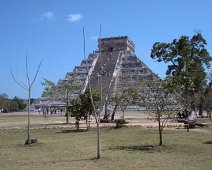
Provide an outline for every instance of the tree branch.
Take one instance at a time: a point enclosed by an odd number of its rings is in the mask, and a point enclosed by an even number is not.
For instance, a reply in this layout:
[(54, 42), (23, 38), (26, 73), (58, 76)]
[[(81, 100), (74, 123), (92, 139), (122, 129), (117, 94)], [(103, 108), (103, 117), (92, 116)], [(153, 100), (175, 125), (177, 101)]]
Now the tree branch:
[(18, 81), (17, 81), (12, 72), (11, 70), (11, 74), (14, 81), (21, 87), (25, 90), (28, 91), (29, 90), (27, 86), (22, 83), (21, 83)]
[(29, 89), (30, 87), (30, 82), (28, 68), (28, 57), (26, 55), (26, 73), (28, 84)]
[(37, 71), (31, 84), (30, 86), (31, 88), (34, 83), (36, 79), (41, 66), (42, 62), (42, 60), (39, 64)]

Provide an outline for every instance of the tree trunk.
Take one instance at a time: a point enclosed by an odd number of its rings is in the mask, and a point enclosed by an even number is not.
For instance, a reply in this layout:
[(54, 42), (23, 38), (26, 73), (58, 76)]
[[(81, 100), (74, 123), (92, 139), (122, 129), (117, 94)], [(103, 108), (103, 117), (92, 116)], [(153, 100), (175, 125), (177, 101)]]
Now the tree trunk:
[(199, 116), (203, 117), (203, 98), (201, 96), (199, 106)]
[(87, 131), (88, 129), (88, 113), (85, 113), (86, 126)]
[(69, 115), (67, 109), (66, 110), (66, 124), (69, 124)]
[(115, 116), (116, 111), (118, 106), (118, 104), (116, 104), (114, 108), (113, 112), (111, 116), (111, 121), (113, 121)]
[(97, 123), (97, 159), (100, 159), (100, 128), (98, 120)]
[(91, 115), (92, 114), (88, 113), (88, 121), (89, 119), (88, 124), (89, 129), (90, 127), (91, 119)]
[(125, 109), (123, 109), (122, 112), (123, 112), (122, 119), (126, 118), (125, 117)]
[(159, 133), (159, 146), (162, 146), (162, 135), (161, 122), (160, 113), (158, 113), (158, 119)]
[(108, 104), (106, 99), (105, 104), (105, 113), (103, 119), (106, 120), (108, 119), (107, 104)]
[(90, 128), (90, 113), (88, 111), (86, 114), (86, 124), (87, 132)]
[(76, 131), (79, 131), (79, 121), (77, 119), (75, 123), (76, 129)]
[(30, 120), (30, 102), (31, 94), (31, 90), (29, 87), (28, 98), (28, 134), (27, 132), (28, 136), (27, 134), (27, 140), (30, 141), (31, 136), (30, 127), (30, 123), (31, 125)]
[(187, 128), (187, 132), (189, 132), (189, 119), (188, 121)]
[(187, 132), (189, 132), (189, 114), (187, 110), (186, 108), (186, 110), (187, 122)]
[(69, 105), (68, 100), (68, 96), (67, 94), (66, 102), (67, 106), (66, 104), (66, 124), (69, 124), (69, 118), (68, 107)]
[(160, 128), (159, 135), (160, 137), (159, 146), (162, 146), (162, 130)]

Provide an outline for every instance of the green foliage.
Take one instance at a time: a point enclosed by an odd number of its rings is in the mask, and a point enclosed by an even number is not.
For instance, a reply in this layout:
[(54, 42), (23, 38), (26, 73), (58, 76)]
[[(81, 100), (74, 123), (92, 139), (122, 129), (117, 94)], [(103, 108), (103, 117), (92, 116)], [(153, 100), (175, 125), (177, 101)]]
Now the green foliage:
[(4, 112), (13, 112), (20, 111), (25, 110), (23, 109), (27, 106), (26, 105), (23, 99), (20, 99), (20, 98), (16, 96), (12, 99), (8, 99), (7, 96), (3, 95), (0, 95), (0, 109), (3, 109)]
[(26, 105), (26, 104), (23, 99), (18, 98), (20, 97), (15, 96), (12, 100), (12, 101), (16, 102), (18, 106), (16, 107), (18, 107), (18, 111), (21, 111), (25, 109)]
[(74, 117), (76, 121), (75, 122), (76, 129), (79, 130), (79, 123), (82, 118), (83, 117), (85, 116), (83, 110), (82, 112), (82, 107), (81, 102), (79, 98), (72, 100), (72, 106), (70, 108), (71, 113), (71, 117)]
[[(80, 94), (80, 96), (79, 97), (81, 101), (83, 111), (84, 111), (85, 114), (86, 112), (91, 114), (91, 113), (95, 112), (94, 111), (92, 107), (92, 102), (90, 96), (88, 88), (85, 92), (86, 93)], [(93, 89), (91, 89), (91, 92), (93, 99), (94, 104), (96, 109), (98, 109), (99, 108), (100, 94), (97, 90)]]
[(11, 100), (9, 101), (8, 110), (11, 112), (15, 112), (19, 111), (18, 104), (16, 101)]
[(72, 99), (71, 104), (72, 106), (70, 107), (71, 117), (74, 117), (76, 121), (75, 124), (78, 130), (79, 126), (79, 122), (81, 119), (81, 118), (85, 116), (85, 111), (84, 113), (83, 108), (80, 98), (77, 98), (73, 100)]
[(159, 79), (157, 80), (149, 81), (147, 82), (148, 86), (147, 93), (145, 100), (147, 109), (151, 110), (153, 114), (151, 115), (150, 113), (150, 116), (154, 117), (158, 123), (159, 133), (159, 145), (161, 146), (163, 142), (162, 141), (162, 134), (164, 127), (165, 129), (166, 124), (172, 115), (176, 114), (175, 113), (173, 110), (173, 109), (177, 109), (177, 105), (176, 100), (177, 94), (174, 94), (170, 92), (168, 86), (167, 87), (167, 82), (168, 81)]
[(171, 43), (164, 43), (156, 42), (153, 46), (151, 53), (151, 58), (156, 59), (160, 62), (168, 63), (168, 67), (166, 73), (169, 80), (169, 90), (171, 89), (179, 93), (182, 98), (181, 103), (186, 107), (190, 107), (191, 99), (194, 98), (195, 93), (198, 93), (202, 89), (203, 83), (206, 78), (206, 74), (205, 69), (210, 67), (210, 63), (212, 59), (205, 47), (207, 44), (205, 40), (200, 33), (194, 35), (190, 40), (188, 36), (181, 36), (178, 40), (174, 39)]
[(205, 99), (204, 106), (208, 108), (212, 109), (212, 88), (210, 88), (206, 89), (207, 94), (206, 92), (205, 94)]
[(7, 98), (4, 97), (6, 96), (0, 96), (0, 109), (2, 109), (7, 112), (8, 111), (8, 107), (9, 99)]
[(139, 93), (139, 89), (138, 86), (137, 86), (133, 85), (135, 86), (123, 87), (122, 88), (119, 92), (117, 92), (116, 96), (112, 97), (109, 102), (113, 104), (119, 103), (117, 104), (119, 105), (126, 105), (139, 103), (141, 99), (141, 97)]
[(30, 98), (30, 105), (33, 104), (36, 99), (32, 98)]
[(124, 119), (118, 119), (114, 121), (116, 126), (114, 127), (118, 128), (125, 127), (128, 122)]
[(124, 112), (128, 105), (131, 104), (135, 104), (139, 103), (142, 99), (142, 97), (139, 92), (139, 89), (137, 85), (132, 85), (134, 86), (126, 86), (128, 87), (122, 86), (119, 90), (116, 94), (116, 95), (109, 99), (109, 103), (113, 104), (115, 106), (113, 112), (111, 116), (111, 119), (113, 122), (115, 115), (118, 105), (120, 107), (123, 113), (123, 117), (124, 116)]
[(48, 97), (46, 96), (50, 97), (55, 96), (56, 90), (57, 90), (56, 87), (57, 87), (55, 83), (49, 80), (45, 79), (44, 78), (44, 82), (41, 82), (41, 85), (44, 86), (44, 90), (42, 96), (43, 97)]
[[(178, 95), (176, 93), (172, 93), (169, 91), (169, 87), (167, 84), (166, 78), (165, 80), (157, 79), (159, 80), (156, 80), (148, 81), (148, 85), (147, 94), (145, 98), (145, 102), (148, 109), (154, 111), (156, 117), (161, 116), (159, 117), (167, 115), (166, 114), (166, 112), (168, 116), (170, 111), (172, 113), (173, 108), (178, 108), (177, 101), (176, 103)], [(158, 115), (159, 114), (161, 115)], [(163, 115), (164, 114), (166, 115)]]
[[(79, 121), (80, 121), (82, 117), (84, 117), (86, 118), (88, 114), (92, 114), (94, 111), (92, 107), (91, 101), (89, 93), (89, 90), (86, 90), (85, 93), (79, 95), (79, 97), (71, 101), (71, 107), (69, 108), (71, 113), (71, 117), (75, 117), (76, 123), (76, 125), (79, 125)], [(97, 91), (93, 90), (91, 90), (94, 102), (96, 108), (98, 108), (98, 102), (100, 99), (100, 95)]]
[(46, 96), (57, 98), (65, 102), (66, 106), (66, 122), (68, 125), (69, 121), (69, 110), (71, 100), (73, 100), (75, 98), (74, 93), (79, 92), (79, 91), (81, 88), (81, 86), (77, 85), (74, 77), (71, 78), (67, 80), (61, 81), (60, 81), (57, 85), (53, 82), (49, 80), (45, 79), (44, 78), (44, 82), (40, 83), (45, 87), (44, 90), (44, 91), (42, 95), (43, 97)]
[(207, 80), (208, 80), (206, 85), (204, 89), (204, 93), (205, 101), (204, 103), (205, 107), (212, 109), (212, 73), (211, 71), (208, 75)]
[(151, 58), (155, 59), (159, 62), (164, 62), (169, 64), (167, 70), (166, 75), (172, 78), (172, 83), (173, 83), (179, 86), (181, 90), (185, 93), (192, 93), (198, 90), (202, 81), (206, 79), (206, 74), (204, 70), (204, 66), (210, 67), (210, 62), (212, 59), (209, 54), (205, 48), (206, 42), (200, 33), (192, 37), (190, 40), (188, 36), (181, 36), (179, 40), (175, 39), (170, 43), (164, 43), (156, 42), (153, 46), (151, 53)]
[(58, 98), (64, 101), (64, 102), (68, 102), (72, 97), (73, 99), (73, 93), (78, 92), (81, 88), (81, 86), (77, 85), (76, 80), (74, 78), (70, 78), (70, 79), (62, 81), (61, 81), (57, 84), (49, 80), (45, 79), (44, 78), (44, 82), (41, 83), (44, 88), (44, 90), (42, 96), (45, 97), (51, 97)]

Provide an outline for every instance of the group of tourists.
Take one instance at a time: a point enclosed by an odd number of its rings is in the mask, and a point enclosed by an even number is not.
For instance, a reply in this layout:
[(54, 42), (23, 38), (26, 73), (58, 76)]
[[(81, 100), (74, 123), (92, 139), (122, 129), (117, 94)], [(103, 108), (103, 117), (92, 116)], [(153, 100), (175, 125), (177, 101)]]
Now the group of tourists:
[(55, 114), (60, 113), (61, 114), (65, 111), (61, 108), (52, 108), (48, 107), (46, 108), (42, 108), (44, 109), (39, 108), (38, 111), (40, 115), (41, 111), (42, 111), (44, 117), (47, 118), (49, 114), (53, 115), (51, 114)]

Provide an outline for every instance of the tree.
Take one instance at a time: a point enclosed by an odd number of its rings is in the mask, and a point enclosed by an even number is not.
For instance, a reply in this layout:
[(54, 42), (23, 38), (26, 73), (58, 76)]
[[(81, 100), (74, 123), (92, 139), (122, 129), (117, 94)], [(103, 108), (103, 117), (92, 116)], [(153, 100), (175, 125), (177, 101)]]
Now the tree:
[(21, 87), (28, 92), (28, 118), (27, 135), (27, 139), (25, 140), (25, 144), (31, 144), (37, 142), (37, 140), (36, 139), (32, 139), (31, 137), (30, 126), (31, 125), (30, 120), (30, 104), (31, 94), (32, 88), (34, 84), (36, 79), (42, 63), (42, 60), (39, 64), (35, 75), (33, 81), (30, 81), (28, 66), (28, 59), (26, 56), (26, 70), (27, 84), (22, 83), (22, 82), (17, 80), (14, 76), (12, 72), (11, 73), (13, 80)]
[(69, 114), (70, 101), (76, 97), (74, 94), (74, 93), (78, 92), (81, 88), (81, 86), (77, 85), (76, 81), (74, 77), (71, 77), (70, 79), (62, 81), (60, 81), (57, 85), (53, 82), (49, 80), (45, 79), (44, 78), (44, 82), (42, 82), (42, 85), (45, 86), (44, 91), (42, 95), (44, 97), (48, 96), (51, 97), (57, 98), (63, 101), (66, 105), (66, 123), (69, 124)]
[(26, 105), (23, 99), (21, 99), (16, 96), (12, 99), (9, 99), (7, 95), (5, 94), (0, 94), (0, 109), (3, 109), (3, 112), (13, 112), (20, 111), (25, 110), (23, 109), (27, 106)]
[[(86, 124), (88, 129), (87, 120), (88, 116), (95, 112), (91, 106), (91, 101), (89, 93), (89, 92), (88, 88), (85, 92), (85, 93), (79, 95), (79, 97), (71, 101), (71, 108), (70, 106), (71, 116), (74, 117), (75, 117), (76, 121), (75, 123), (78, 131), (79, 129), (79, 122), (83, 116), (86, 120)], [(91, 90), (92, 94), (94, 103), (96, 108), (99, 108), (98, 103), (100, 100), (100, 96), (98, 92), (93, 89)]]
[[(85, 53), (85, 37), (84, 26), (83, 29), (83, 36), (84, 52), (83, 50), (84, 54), (84, 58), (86, 62), (87, 73), (88, 87), (88, 91), (91, 103), (91, 105), (95, 118), (96, 123), (97, 137), (97, 157), (95, 158), (100, 159), (100, 114), (101, 110), (100, 110), (102, 107), (102, 76), (100, 76), (100, 85), (101, 83), (100, 88), (100, 109), (97, 110), (97, 109), (95, 105), (94, 100), (92, 93), (92, 91), (90, 83), (90, 79), (89, 68), (87, 60)], [(101, 43), (100, 41), (99, 54), (99, 55), (101, 63), (101, 73), (102, 71), (102, 64), (101, 47)], [(100, 27), (100, 36), (99, 40), (101, 41), (101, 24)]]
[(8, 99), (9, 96), (5, 93), (1, 93), (0, 96), (1, 97)]
[[(151, 53), (151, 58), (155, 59), (159, 62), (163, 62), (169, 64), (167, 69), (166, 74), (169, 78), (169, 86), (173, 87), (173, 89), (178, 91), (181, 96), (180, 102), (184, 111), (187, 112), (191, 112), (192, 100), (191, 100), (199, 90), (201, 88), (202, 84), (206, 77), (205, 69), (210, 67), (210, 62), (212, 59), (205, 47), (207, 44), (205, 40), (200, 33), (194, 35), (190, 40), (188, 36), (181, 36), (178, 40), (174, 39), (171, 43), (166, 43), (156, 42), (153, 46)], [(188, 126), (187, 131), (189, 131), (189, 119), (188, 122)]]
[(11, 100), (8, 99), (8, 95), (3, 93), (4, 94), (0, 94), (0, 109), (4, 109), (1, 111), (6, 112), (10, 111), (9, 110), (8, 105), (9, 107), (9, 101)]
[(30, 104), (33, 104), (36, 99), (32, 98), (30, 98)]
[(145, 104), (148, 110), (150, 110), (150, 115), (153, 114), (152, 116), (156, 119), (158, 123), (159, 137), (159, 146), (162, 146), (163, 142), (162, 133), (163, 135), (163, 129), (165, 128), (168, 121), (175, 113), (174, 110), (177, 109), (176, 100), (176, 94), (170, 93), (170, 92), (167, 85), (167, 80), (163, 80), (160, 79), (156, 80), (148, 81), (147, 84), (148, 87), (146, 95), (144, 96), (145, 98)]
[(123, 114), (122, 116), (124, 120), (124, 114), (126, 109), (129, 104), (135, 104), (140, 102), (141, 98), (141, 96), (139, 92), (139, 84), (132, 83), (128, 80), (129, 75), (123, 75), (123, 74), (119, 76), (119, 81), (120, 81), (118, 89), (114, 95), (110, 98), (109, 99), (109, 103), (111, 103), (114, 107), (111, 116), (111, 121), (114, 121), (116, 110), (117, 112), (118, 107), (120, 108)]
[(110, 100), (110, 104), (111, 102), (114, 106), (114, 108), (111, 117), (111, 121), (113, 121), (118, 107), (120, 107), (121, 110), (123, 114), (122, 117), (124, 120), (124, 114), (126, 109), (129, 104), (134, 104), (140, 101), (141, 99), (139, 94), (139, 90), (137, 86), (132, 86), (126, 87), (122, 86), (122, 87)]
[(204, 103), (200, 103), (202, 104), (201, 106), (206, 108), (207, 110), (207, 115), (210, 119), (211, 118), (212, 102), (212, 72), (210, 72), (207, 77), (207, 80), (206, 85), (203, 90), (204, 90), (203, 96), (204, 100)]
[(78, 98), (72, 100), (71, 103), (72, 106), (70, 107), (71, 117), (75, 117), (75, 120), (76, 130), (79, 131), (79, 123), (82, 118), (82, 117), (86, 116), (84, 115), (85, 113), (83, 111), (83, 107), (81, 101), (79, 97), (76, 97)]
[(9, 112), (15, 112), (19, 111), (18, 105), (17, 101), (11, 100), (9, 100), (8, 108)]
[[(15, 96), (12, 100), (12, 101), (16, 102), (18, 106), (17, 105), (18, 109), (17, 111), (23, 111), (25, 109), (26, 105), (23, 99), (18, 98), (20, 97)], [(30, 104), (32, 104), (31, 101)]]

